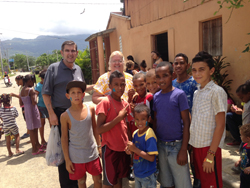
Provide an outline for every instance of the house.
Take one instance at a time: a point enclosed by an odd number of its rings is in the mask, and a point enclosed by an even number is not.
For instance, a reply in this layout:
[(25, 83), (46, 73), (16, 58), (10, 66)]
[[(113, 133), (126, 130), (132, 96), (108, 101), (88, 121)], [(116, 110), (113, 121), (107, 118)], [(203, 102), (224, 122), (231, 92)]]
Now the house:
[[(215, 56), (220, 55), (228, 57), (224, 59), (232, 65), (228, 69), (230, 79), (234, 79), (231, 88), (235, 97), (235, 91), (239, 85), (243, 83), (250, 78), (249, 72), (250, 68), (250, 53), (241, 53), (245, 48), (245, 44), (250, 43), (250, 35), (246, 35), (250, 32), (250, 26), (249, 22), (250, 14), (250, 2), (245, 1), (244, 7), (234, 10), (230, 18), (231, 11), (225, 7), (220, 10), (215, 16), (214, 13), (218, 10), (219, 6), (216, 0), (206, 0), (202, 5), (200, 0), (190, 0), (186, 2), (182, 0), (124, 0), (124, 9), (123, 13), (119, 12), (110, 13), (110, 17), (108, 21), (106, 30), (92, 35), (85, 40), (90, 41), (91, 59), (95, 64), (94, 69), (99, 71), (95, 75), (103, 74), (107, 69), (108, 58), (111, 51), (119, 50), (123, 52), (124, 56), (132, 55), (138, 64), (144, 59), (149, 67), (152, 67), (153, 61), (151, 57), (151, 50), (157, 50), (162, 56), (163, 60), (173, 62), (176, 54), (181, 52), (186, 54), (189, 58), (189, 63), (197, 52), (202, 50), (206, 51)], [(105, 54), (103, 47), (105, 45)]]

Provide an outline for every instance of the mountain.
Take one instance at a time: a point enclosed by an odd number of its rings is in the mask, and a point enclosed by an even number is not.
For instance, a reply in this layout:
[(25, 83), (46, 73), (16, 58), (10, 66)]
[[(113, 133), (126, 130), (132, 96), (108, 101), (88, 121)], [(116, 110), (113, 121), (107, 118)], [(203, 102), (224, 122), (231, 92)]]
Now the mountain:
[(78, 50), (82, 50), (89, 46), (89, 42), (85, 42), (85, 39), (91, 35), (92, 34), (80, 34), (82, 35), (77, 35), (57, 36), (38, 36), (37, 38), (33, 39), (28, 39), (14, 38), (11, 40), (6, 40), (1, 42), (2, 44), (2, 50), (3, 58), (5, 55), (5, 49), (9, 48), (8, 52), (8, 56), (10, 57), (15, 54), (23, 54), (31, 56), (37, 57), (45, 53), (49, 53), (51, 54), (53, 50), (60, 50), (61, 48), (62, 43), (67, 40), (70, 40), (75, 41), (78, 47)]

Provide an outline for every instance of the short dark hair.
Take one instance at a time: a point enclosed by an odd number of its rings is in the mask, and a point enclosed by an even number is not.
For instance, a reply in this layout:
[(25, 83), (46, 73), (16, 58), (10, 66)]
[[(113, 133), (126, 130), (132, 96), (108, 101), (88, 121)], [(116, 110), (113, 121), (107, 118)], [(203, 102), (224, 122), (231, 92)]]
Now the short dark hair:
[(155, 70), (155, 72), (157, 68), (164, 67), (166, 66), (169, 67), (169, 70), (172, 75), (173, 71), (173, 66), (171, 65), (172, 64), (166, 61), (162, 61), (164, 62), (160, 62), (157, 66)]
[(241, 85), (237, 88), (236, 93), (248, 94), (246, 93), (250, 92), (250, 87), (247, 86), (247, 84), (243, 84)]
[(134, 62), (134, 69), (139, 69), (140, 71), (140, 68), (138, 64), (139, 63)]
[(213, 55), (211, 55), (208, 53), (204, 51), (199, 51), (201, 52), (198, 52), (192, 60), (192, 64), (196, 63), (197, 62), (205, 62), (208, 66), (211, 70), (214, 66), (214, 60), (212, 56)]
[(239, 129), (241, 130), (239, 131), (243, 131), (241, 132), (245, 135), (243, 136), (250, 137), (250, 124), (244, 124), (246, 125), (242, 125)]
[(187, 55), (182, 53), (178, 53), (175, 57), (175, 58), (178, 57), (183, 57), (186, 63), (188, 64), (188, 59)]
[(134, 59), (132, 55), (128, 55), (130, 56), (127, 56), (127, 60), (131, 60), (134, 61)]
[(77, 45), (74, 41), (68, 40), (70, 41), (66, 41), (62, 44), (61, 48), (61, 52), (62, 50), (63, 52), (65, 45), (75, 45), (76, 49), (77, 52)]
[(245, 83), (248, 90), (250, 90), (250, 79), (245, 82)]
[(144, 112), (144, 110), (147, 114), (149, 118), (150, 114), (150, 110), (149, 107), (144, 104), (140, 104), (136, 105), (136, 107), (134, 108), (134, 112), (139, 113)]
[(120, 72), (117, 70), (116, 70), (110, 74), (109, 80), (109, 84), (112, 84), (113, 79), (116, 78), (120, 78), (125, 76)]
[(44, 79), (47, 69), (43, 69), (45, 70), (40, 71), (39, 76), (40, 77)]
[(151, 53), (155, 53), (158, 57), (161, 57), (161, 54), (157, 51), (151, 51)]
[(141, 67), (146, 68), (147, 66), (146, 62), (147, 61), (143, 60), (142, 61), (140, 64)]
[(143, 73), (136, 73), (133, 77), (132, 81), (133, 79), (133, 81), (140, 78), (143, 78), (146, 83), (146, 75)]

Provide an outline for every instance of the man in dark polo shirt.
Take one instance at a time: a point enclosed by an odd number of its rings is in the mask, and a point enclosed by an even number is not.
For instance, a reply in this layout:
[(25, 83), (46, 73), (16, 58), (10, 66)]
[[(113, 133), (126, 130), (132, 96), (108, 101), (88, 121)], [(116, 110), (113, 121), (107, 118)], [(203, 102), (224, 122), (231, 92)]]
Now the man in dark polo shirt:
[[(63, 58), (60, 62), (52, 63), (48, 68), (44, 80), (42, 91), (43, 99), (49, 114), (49, 118), (51, 125), (58, 125), (60, 134), (61, 136), (61, 129), (60, 116), (65, 110), (71, 106), (70, 100), (66, 98), (65, 93), (66, 95), (66, 87), (67, 83), (73, 80), (84, 81), (84, 77), (80, 67), (74, 63), (77, 56), (78, 55), (77, 46), (73, 41), (65, 41), (61, 47), (61, 54)], [(68, 171), (66, 169), (65, 162), (58, 167), (59, 175), (60, 186), (63, 188), (77, 188), (78, 186), (77, 181), (70, 180)], [(89, 91), (93, 89), (93, 85), (88, 85), (86, 91)]]

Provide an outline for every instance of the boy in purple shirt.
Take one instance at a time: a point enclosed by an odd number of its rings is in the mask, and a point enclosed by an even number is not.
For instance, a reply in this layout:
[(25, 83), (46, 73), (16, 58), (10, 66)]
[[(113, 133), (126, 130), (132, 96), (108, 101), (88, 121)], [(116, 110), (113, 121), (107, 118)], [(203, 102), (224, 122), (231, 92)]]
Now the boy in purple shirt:
[(172, 65), (168, 62), (162, 62), (157, 65), (155, 72), (156, 72), (156, 80), (161, 89), (159, 92), (155, 93), (153, 100), (153, 108), (155, 116), (154, 123), (154, 128), (157, 138), (158, 142), (159, 162), (159, 181), (162, 187), (171, 187), (175, 186), (177, 188), (191, 188), (191, 182), (189, 172), (189, 168), (187, 162), (187, 150), (189, 138), (189, 130), (190, 122), (189, 111), (189, 107), (186, 95), (183, 91), (179, 89), (172, 86), (172, 77), (173, 69)]

